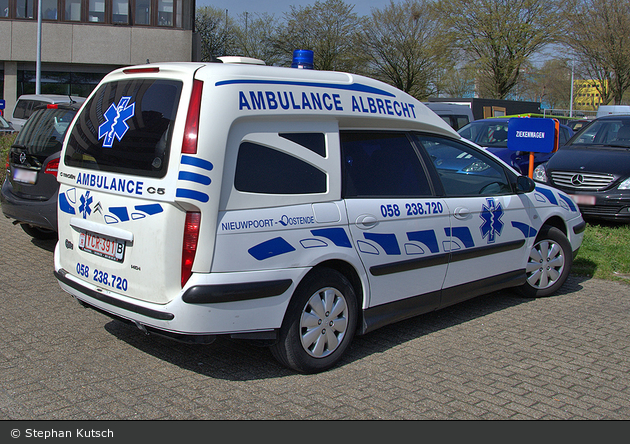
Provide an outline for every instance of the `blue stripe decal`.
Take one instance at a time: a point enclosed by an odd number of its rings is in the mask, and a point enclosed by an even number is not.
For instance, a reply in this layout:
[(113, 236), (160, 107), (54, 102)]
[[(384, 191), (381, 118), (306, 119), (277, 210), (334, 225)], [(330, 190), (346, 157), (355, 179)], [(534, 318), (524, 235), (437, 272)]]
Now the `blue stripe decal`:
[(451, 228), (445, 228), (445, 232), (447, 236), (452, 236), (458, 239), (463, 242), (465, 248), (469, 248), (474, 247), (474, 241), (471, 234), (470, 230), (466, 227), (455, 227)]
[(209, 197), (207, 194), (203, 193), (193, 190), (187, 189), (177, 188), (176, 193), (176, 197), (190, 199), (199, 201), (205, 203), (209, 201)]
[(364, 233), (364, 237), (369, 240), (373, 241), (380, 245), (385, 251), (387, 255), (400, 255), (401, 251), (396, 238), (395, 234), (366, 233)]
[(280, 237), (277, 237), (250, 248), (248, 251), (251, 256), (260, 261), (276, 256), (294, 251), (296, 250), (287, 241)]
[(549, 201), (549, 202), (555, 205), (558, 205), (558, 202), (554, 194), (551, 190), (543, 188), (537, 188), (534, 190), (545, 196)]
[(69, 202), (65, 193), (61, 193), (58, 198), (59, 208), (59, 209), (65, 213), (73, 215), (77, 213), (76, 212)]
[(197, 183), (204, 185), (208, 185), (211, 183), (211, 179), (209, 177), (195, 173), (191, 172), (180, 171), (179, 174), (178, 179)]
[(577, 210), (573, 202), (569, 197), (562, 194), (559, 194), (560, 198), (566, 202), (571, 210), (572, 211), (577, 211)]
[(315, 236), (319, 236), (324, 237), (332, 241), (336, 246), (340, 247), (344, 247), (351, 248), (352, 246), (347, 234), (343, 228), (328, 228), (324, 229), (315, 229), (310, 232)]
[(432, 253), (439, 253), (439, 248), (436, 236), (434, 230), (426, 230), (424, 231), (408, 232), (407, 236), (410, 241), (416, 241), (421, 243), (427, 246)]
[(181, 163), (184, 164), (194, 166), (210, 171), (213, 169), (213, 164), (210, 162), (200, 158), (184, 155), (182, 155), (181, 159)]
[(161, 213), (163, 210), (162, 206), (159, 204), (151, 204), (147, 205), (141, 205), (135, 206), (135, 210), (141, 211), (150, 215)]
[(124, 222), (129, 221), (129, 217), (128, 212), (126, 207), (111, 207), (110, 206), (109, 211), (113, 214), (122, 222)]
[(523, 233), (526, 238), (531, 238), (536, 236), (537, 232), (534, 228), (524, 223), (516, 221), (512, 221), (512, 226), (518, 229)]
[(256, 80), (230, 80), (224, 81), (216, 82), (215, 86), (221, 86), (235, 84), (275, 85), (279, 85), (309, 87), (325, 88), (358, 92), (376, 94), (391, 97), (396, 97), (396, 95), (383, 90), (365, 85), (359, 84), (344, 85), (329, 83), (308, 82), (288, 81)]

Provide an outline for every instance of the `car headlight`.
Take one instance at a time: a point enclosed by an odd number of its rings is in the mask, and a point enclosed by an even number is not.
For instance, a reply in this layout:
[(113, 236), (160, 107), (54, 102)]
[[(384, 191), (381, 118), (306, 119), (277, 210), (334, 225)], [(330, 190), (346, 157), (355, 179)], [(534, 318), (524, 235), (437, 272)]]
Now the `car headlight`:
[(484, 162), (480, 160), (477, 160), (461, 170), (467, 173), (477, 173), (482, 172), (490, 168), (489, 165)]
[(622, 182), (618, 187), (619, 190), (630, 190), (630, 178), (628, 178)]
[(536, 181), (546, 183), (548, 182), (545, 165), (543, 164), (539, 164), (534, 170), (533, 175), (533, 179)]

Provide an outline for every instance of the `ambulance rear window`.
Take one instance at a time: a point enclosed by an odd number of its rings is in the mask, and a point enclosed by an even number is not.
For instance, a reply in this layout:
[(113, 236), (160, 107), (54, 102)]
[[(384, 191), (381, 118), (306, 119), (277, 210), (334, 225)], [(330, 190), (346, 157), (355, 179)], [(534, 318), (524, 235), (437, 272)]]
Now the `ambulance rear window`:
[(85, 106), (71, 132), (64, 159), (66, 165), (82, 168), (152, 177), (163, 177), (166, 172), (174, 122), (182, 88), (182, 82), (173, 80), (153, 79), (136, 79), (103, 84)]

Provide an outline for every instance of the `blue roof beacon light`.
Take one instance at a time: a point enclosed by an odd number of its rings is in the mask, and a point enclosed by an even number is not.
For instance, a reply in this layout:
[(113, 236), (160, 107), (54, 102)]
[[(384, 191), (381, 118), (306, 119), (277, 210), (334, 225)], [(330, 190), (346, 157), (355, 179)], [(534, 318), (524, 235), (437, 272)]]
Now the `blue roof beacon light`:
[(312, 50), (294, 50), (293, 55), (293, 59), (291, 67), (301, 69), (313, 69), (313, 64), (314, 54)]

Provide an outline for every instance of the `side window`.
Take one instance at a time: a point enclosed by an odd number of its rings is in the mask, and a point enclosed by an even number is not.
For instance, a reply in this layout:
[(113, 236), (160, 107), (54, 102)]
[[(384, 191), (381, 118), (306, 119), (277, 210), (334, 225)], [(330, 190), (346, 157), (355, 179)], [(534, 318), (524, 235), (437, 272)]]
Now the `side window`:
[(279, 133), (279, 136), (286, 139), (296, 143), (312, 151), (322, 157), (326, 157), (326, 147), (325, 138), (323, 133)]
[(409, 139), (406, 133), (354, 132), (341, 132), (341, 143), (343, 167), (343, 197), (382, 197), (431, 196), (432, 192), (425, 169)]
[(24, 100), (20, 100), (17, 104), (13, 113), (13, 117), (16, 118), (22, 119), (27, 118), (26, 113), (27, 115), (27, 109), (29, 104), (30, 103)]
[(479, 196), (512, 194), (512, 189), (504, 168), (490, 157), (472, 147), (456, 141), (433, 136), (417, 135), (416, 137), (419, 144), (424, 148), (431, 159), (437, 171), (447, 196)]
[(464, 126), (469, 123), (469, 118), (466, 116), (456, 116), (457, 122), (455, 128), (457, 130), (458, 130)]
[(237, 160), (234, 185), (237, 191), (266, 194), (308, 194), (325, 193), (327, 189), (327, 178), (326, 173), (298, 158), (283, 152), (261, 145), (249, 142), (245, 142), (240, 145)]
[(565, 144), (569, 137), (568, 135), (568, 131), (566, 128), (560, 127), (559, 132), (559, 146), (563, 146)]

